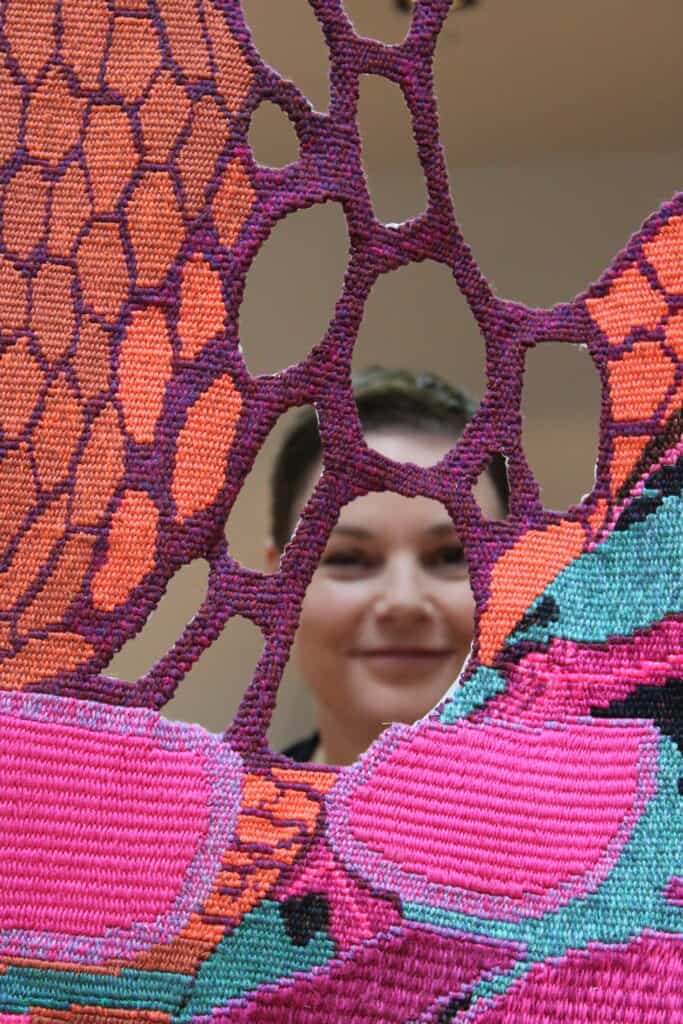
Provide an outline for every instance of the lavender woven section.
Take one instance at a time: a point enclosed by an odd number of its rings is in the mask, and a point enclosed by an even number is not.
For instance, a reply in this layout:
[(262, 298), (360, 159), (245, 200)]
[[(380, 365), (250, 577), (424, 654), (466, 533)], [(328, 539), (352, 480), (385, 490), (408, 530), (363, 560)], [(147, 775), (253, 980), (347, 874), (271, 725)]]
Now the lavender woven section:
[[(176, 1024), (191, 1021), (368, 1022), (683, 1022), (683, 817), (680, 806), (682, 641), (683, 194), (654, 213), (595, 285), (570, 302), (542, 311), (496, 297), (458, 229), (441, 145), (431, 63), (449, 0), (419, 0), (404, 43), (391, 47), (357, 36), (339, 0), (310, 0), (330, 53), (330, 106), (323, 115), (260, 59), (238, 3), (231, 0), (10, 0), (0, 5), (2, 222), (0, 288), (0, 690), (0, 725), (5, 777), (0, 832), (12, 866), (0, 894), (0, 1022), (83, 1024), (105, 1020)], [(442, 501), (465, 543), (477, 607), (476, 637), (462, 685), (423, 723), (390, 729), (357, 765), (345, 770), (305, 769), (269, 752), (265, 737), (306, 589), (343, 503), (381, 488)], [(392, 463), (364, 444), (351, 392), (350, 362), (366, 299), (379, 276), (421, 259), (449, 266), (486, 343), (488, 386), (480, 408), (451, 453), (431, 469)], [(251, 377), (239, 349), (239, 309), (250, 264), (279, 219), (323, 201), (342, 205), (351, 246), (344, 284), (326, 334), (303, 361), (271, 376)], [(603, 385), (601, 433), (595, 487), (580, 505), (558, 514), (544, 509), (521, 445), (520, 401), (526, 351), (548, 340), (587, 346)], [(266, 576), (240, 566), (229, 553), (230, 510), (264, 440), (285, 410), (306, 403), (318, 410), (326, 467), (276, 575)], [(396, 227), (377, 221), (363, 174), (357, 111), (360, 75), (383, 75), (403, 91), (429, 196), (425, 213)], [(266, 647), (220, 755), (189, 727), (153, 724), (178, 683), (232, 615), (245, 616), (262, 631)], [(200, 555), (212, 566), (202, 610), (162, 660), (133, 686), (103, 674), (112, 655), (141, 628), (175, 571)], [(301, 148), (297, 162), (279, 170), (257, 165), (247, 142), (251, 116), (267, 98), (291, 118)], [(484, 520), (472, 488), (496, 451), (507, 457), (513, 502), (505, 522)], [(118, 706), (80, 715), (82, 702)], [(225, 762), (230, 785), (215, 781)]]

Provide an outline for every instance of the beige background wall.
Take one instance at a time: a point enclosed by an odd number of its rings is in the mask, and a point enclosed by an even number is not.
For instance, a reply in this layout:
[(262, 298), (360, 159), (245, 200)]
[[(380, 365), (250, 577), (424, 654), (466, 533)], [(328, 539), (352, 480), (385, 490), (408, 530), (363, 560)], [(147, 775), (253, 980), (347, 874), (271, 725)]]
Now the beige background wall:
[[(648, 213), (683, 185), (683, 147), (674, 147), (666, 118), (635, 130), (632, 118), (648, 118), (639, 95), (631, 118), (627, 95), (611, 122), (599, 145), (586, 142), (593, 128), (589, 102), (582, 114), (587, 129), (558, 135), (555, 110), (544, 119), (533, 104), (567, 109), (566, 122), (573, 125), (576, 112), (563, 97), (572, 82), (559, 74), (554, 102), (523, 93), (533, 130), (520, 142), (519, 131), (487, 82), (489, 129), (498, 140), (494, 147), (476, 122), (479, 143), (460, 147), (454, 114), (443, 125), (456, 208), (464, 233), (499, 294), (543, 306), (569, 298), (595, 279)], [(248, 365), (253, 373), (271, 372), (301, 358), (325, 330), (345, 268), (347, 241), (341, 212), (328, 206), (293, 215), (278, 226), (254, 264), (240, 318), (242, 343)], [(483, 385), (483, 344), (446, 269), (422, 263), (381, 280), (371, 296), (356, 353), (357, 368), (372, 363), (434, 369), (479, 394)], [(546, 505), (563, 508), (590, 489), (596, 447), (598, 382), (587, 354), (568, 346), (548, 345), (532, 354), (525, 385), (525, 449), (540, 480)], [(245, 622), (233, 621), (213, 649), (204, 654), (166, 710), (172, 716), (200, 722), (216, 732), (228, 725), (257, 660), (261, 636)], [(423, 186), (405, 122), (380, 85), (371, 102), (373, 141), (364, 154), (379, 217), (398, 221), (424, 206)], [(206, 566), (199, 561), (177, 575), (144, 631), (116, 657), (109, 671), (131, 679), (145, 671), (180, 632), (201, 601), (206, 579)], [(227, 526), (231, 547), (245, 563), (259, 568), (268, 527), (268, 471), (279, 427), (264, 449)], [(523, 19), (566, 6), (521, 0), (514, 6), (502, 0), (483, 0), (481, 10), (468, 11), (454, 46), (457, 54), (482, 43), (485, 27), (497, 32), (495, 15), (515, 6)], [(290, 666), (271, 736), (275, 747), (305, 731), (310, 712)], [(293, 148), (288, 129), (271, 110), (258, 121), (253, 140), (261, 159), (277, 160)], [(680, 1), (657, 0), (646, 8), (676, 23), (683, 27)], [(325, 68), (307, 66), (304, 52), (301, 76), (319, 88)], [(267, 18), (263, 0), (250, 0), (254, 18)], [(297, 0), (278, 0), (277, 9), (305, 10)], [(546, 79), (542, 87), (552, 100), (554, 81)], [(580, 5), (566, 5), (580, 18)], [(453, 88), (446, 73), (442, 89)], [(385, 0), (365, 0), (374, 8)], [(605, 18), (614, 5), (604, 2)], [(596, 93), (604, 106), (603, 86)]]

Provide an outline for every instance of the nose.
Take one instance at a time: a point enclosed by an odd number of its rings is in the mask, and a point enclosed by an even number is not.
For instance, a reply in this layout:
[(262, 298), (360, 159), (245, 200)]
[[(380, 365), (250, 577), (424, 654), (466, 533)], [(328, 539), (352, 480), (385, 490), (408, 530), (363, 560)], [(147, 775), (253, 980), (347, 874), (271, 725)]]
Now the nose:
[(375, 603), (375, 613), (380, 620), (389, 622), (406, 623), (427, 620), (433, 615), (433, 605), (422, 569), (414, 558), (398, 556), (388, 562), (378, 581), (379, 586)]

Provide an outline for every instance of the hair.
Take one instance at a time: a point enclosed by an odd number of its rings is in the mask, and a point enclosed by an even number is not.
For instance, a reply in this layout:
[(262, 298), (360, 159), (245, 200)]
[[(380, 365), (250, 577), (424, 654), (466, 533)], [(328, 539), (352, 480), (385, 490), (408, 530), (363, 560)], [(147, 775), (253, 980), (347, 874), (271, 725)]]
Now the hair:
[[(386, 429), (400, 429), (433, 436), (452, 435), (454, 439), (460, 436), (476, 408), (469, 396), (434, 373), (416, 373), (406, 370), (387, 370), (377, 365), (353, 377), (352, 387), (360, 421), (365, 433)], [(322, 451), (315, 411), (308, 407), (301, 411), (297, 420), (285, 437), (276, 455), (271, 476), (271, 523), (273, 540), (279, 550), (283, 550), (293, 530), (293, 510), (311, 469), (321, 457)], [(502, 507), (507, 512), (509, 504), (509, 485), (504, 459), (496, 452), (486, 468)]]

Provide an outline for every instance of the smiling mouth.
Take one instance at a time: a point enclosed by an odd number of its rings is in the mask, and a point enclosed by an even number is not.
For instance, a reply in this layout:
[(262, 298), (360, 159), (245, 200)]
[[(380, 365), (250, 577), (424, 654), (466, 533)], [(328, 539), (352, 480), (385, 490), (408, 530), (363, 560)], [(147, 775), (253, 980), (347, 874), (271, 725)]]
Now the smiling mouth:
[(394, 648), (384, 648), (386, 649), (360, 650), (352, 652), (352, 656), (356, 657), (372, 659), (424, 659), (428, 660), (433, 659), (439, 659), (452, 656), (456, 653), (454, 649)]

